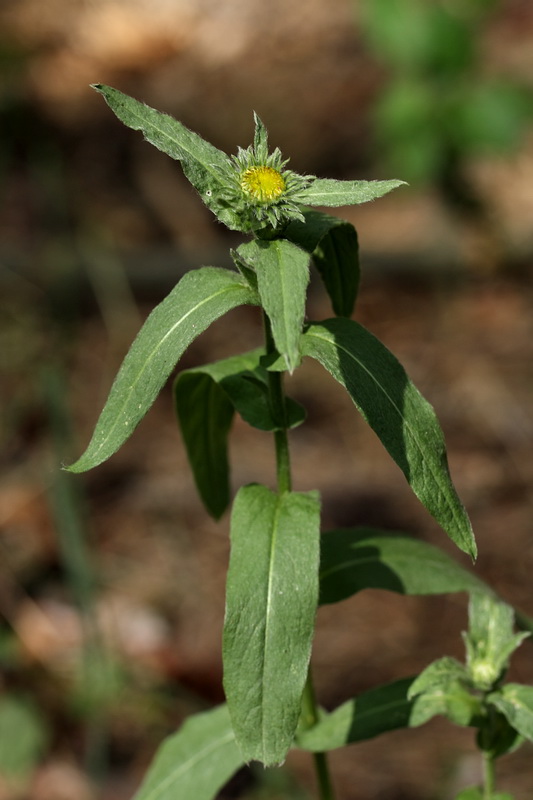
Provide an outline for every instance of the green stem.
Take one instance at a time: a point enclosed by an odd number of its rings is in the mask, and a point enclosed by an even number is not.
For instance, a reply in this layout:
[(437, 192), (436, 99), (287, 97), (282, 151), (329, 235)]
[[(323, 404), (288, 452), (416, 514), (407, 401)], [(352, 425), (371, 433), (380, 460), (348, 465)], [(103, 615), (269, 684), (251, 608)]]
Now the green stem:
[[(274, 433), (275, 444), (277, 481), (279, 493), (291, 491), (292, 481), (291, 477), (290, 456), (287, 431), (288, 427), (285, 397), (283, 386), (283, 374), (279, 372), (268, 372), (268, 379), (270, 404), (273, 416), (279, 427)], [(335, 800), (329, 770), (326, 753), (320, 752), (313, 754), (320, 800)], [(319, 718), (310, 668), (302, 697), (302, 722), (307, 729), (318, 723)], [(265, 334), (266, 352), (269, 354), (275, 352), (275, 348), (269, 319), (264, 312), (263, 317)]]
[(483, 800), (492, 800), (492, 798), (495, 786), (495, 771), (494, 758), (490, 752), (484, 751), (483, 754)]
[[(307, 679), (302, 698), (302, 713), (301, 720), (304, 727), (307, 728), (313, 727), (319, 720), (318, 709), (316, 701), (313, 682), (310, 667), (309, 669)], [(320, 800), (334, 800), (334, 795), (329, 770), (326, 753), (322, 752), (313, 753), (314, 762), (319, 791)]]

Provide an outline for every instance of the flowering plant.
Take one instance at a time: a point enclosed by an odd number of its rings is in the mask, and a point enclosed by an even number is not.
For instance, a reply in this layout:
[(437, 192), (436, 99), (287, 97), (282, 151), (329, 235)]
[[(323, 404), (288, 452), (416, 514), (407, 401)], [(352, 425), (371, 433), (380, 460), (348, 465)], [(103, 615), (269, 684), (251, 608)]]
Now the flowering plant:
[[(232, 252), (235, 269), (204, 267), (187, 273), (147, 319), (123, 361), (85, 453), (68, 469), (80, 473), (108, 459), (128, 438), (152, 404), (186, 347), (214, 321), (234, 307), (247, 303), (262, 309), (265, 343), (250, 352), (180, 372), (174, 382), (174, 407), (198, 490), (208, 512), (218, 519), (230, 505), (228, 437), (235, 412), (253, 427), (273, 434), (276, 461), (276, 489), (254, 483), (239, 488), (233, 503), (223, 645), (225, 705), (193, 717), (164, 743), (139, 791), (136, 800), (169, 800), (176, 797), (211, 800), (239, 767), (255, 759), (270, 767), (282, 763), (292, 746), (313, 752), (321, 800), (334, 798), (325, 752), (397, 728), (421, 723), (437, 712), (487, 733), (495, 713), (523, 737), (533, 738), (533, 699), (523, 689), (504, 695), (498, 685), (507, 658), (522, 639), (511, 634), (512, 611), (495, 600), (472, 606), (468, 670), (447, 662), (413, 681), (412, 676), (372, 689), (325, 715), (316, 704), (309, 666), (317, 604), (334, 603), (370, 586), (413, 595), (469, 590), (477, 597), (493, 597), (480, 580), (437, 549), (402, 535), (362, 527), (320, 534), (319, 492), (293, 492), (288, 431), (304, 421), (304, 408), (284, 394), (283, 375), (294, 371), (305, 356), (317, 360), (344, 389), (404, 474), (411, 489), (458, 547), (475, 558), (476, 546), (470, 522), (450, 478), (443, 435), (432, 407), (418, 392), (393, 354), (352, 317), (359, 284), (358, 241), (354, 226), (309, 206), (340, 206), (373, 200), (401, 185), (402, 181), (337, 181), (291, 172), (278, 149), (269, 154), (266, 128), (256, 115), (254, 144), (231, 158), (177, 121), (107, 86), (95, 85), (120, 120), (181, 163), (184, 173), (220, 223), (253, 237)], [(305, 302), (311, 261), (319, 271), (335, 316), (322, 322), (305, 323)], [(490, 742), (490, 763), (515, 742), (485, 735)], [(460, 716), (453, 702), (458, 684), (463, 693)], [(497, 623), (501, 636), (489, 642)], [(486, 694), (476, 701), (480, 686)]]

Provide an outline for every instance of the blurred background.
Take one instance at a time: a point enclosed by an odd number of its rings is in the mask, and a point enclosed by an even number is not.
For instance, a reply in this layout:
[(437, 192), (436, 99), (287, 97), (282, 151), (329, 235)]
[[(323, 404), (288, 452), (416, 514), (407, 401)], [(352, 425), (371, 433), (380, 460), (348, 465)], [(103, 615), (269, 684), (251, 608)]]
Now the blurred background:
[[(402, 178), (411, 184), (374, 204), (338, 210), (359, 229), (364, 277), (356, 316), (398, 356), (419, 388), (435, 407), (447, 438), (452, 475), (473, 521), (481, 553), (475, 570), (507, 600), (532, 616), (533, 356), (532, 280), (533, 232), (533, 4), (528, 0), (309, 0), (302, 5), (274, 0), (0, 0), (0, 378), (2, 386), (0, 516), (0, 800), (129, 800), (158, 745), (187, 715), (222, 701), (220, 646), (229, 521), (211, 522), (196, 497), (166, 389), (130, 441), (106, 465), (77, 478), (59, 471), (85, 447), (116, 370), (142, 321), (185, 271), (203, 264), (228, 265), (228, 248), (239, 240), (216, 224), (173, 162), (120, 124), (88, 84), (104, 82), (171, 114), (229, 153), (251, 142), (255, 109), (295, 171), (347, 179)], [(288, 381), (288, 389), (308, 410), (308, 423), (292, 434), (295, 488), (322, 490), (325, 528), (366, 524), (412, 533), (462, 558), (416, 501), (399, 472), (341, 392), (316, 365), (306, 364)], [(466, 627), (466, 597), (404, 598), (372, 591), (320, 612), (313, 660), (319, 699), (328, 708), (380, 683), (420, 671), (429, 661), (445, 654), (463, 658), (460, 631)], [(334, 754), (332, 761), (339, 800), (445, 800), (480, 778), (472, 733), (436, 719), (422, 729), (396, 733)], [(243, 770), (220, 797), (265, 800), (313, 797), (313, 779), (306, 754), (295, 753), (283, 771)], [(243, 307), (213, 325), (188, 351), (181, 364), (185, 368), (257, 346), (262, 334), (256, 310)], [(273, 480), (274, 455), (270, 438), (236, 421), (232, 437), (233, 483)], [(523, 798), (533, 796), (530, 747), (501, 760), (501, 788)], [(533, 684), (532, 645), (526, 641), (513, 662), (510, 678)], [(315, 278), (309, 292), (309, 318), (332, 315)]]

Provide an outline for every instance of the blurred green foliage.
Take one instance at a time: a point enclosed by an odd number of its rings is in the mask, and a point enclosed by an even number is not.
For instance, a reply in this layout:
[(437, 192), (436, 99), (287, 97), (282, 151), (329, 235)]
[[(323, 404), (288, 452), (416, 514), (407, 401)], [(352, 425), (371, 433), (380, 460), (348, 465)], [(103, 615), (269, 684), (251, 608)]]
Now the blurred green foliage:
[(47, 723), (36, 707), (25, 697), (15, 694), (10, 694), (0, 698), (0, 774), (5, 778), (12, 778), (22, 780), (26, 779), (38, 762), (47, 745), (48, 735)]
[(491, 74), (483, 60), (480, 45), (480, 32), (498, 5), (497, 0), (375, 0), (366, 0), (361, 7), (361, 23), (367, 42), (388, 70), (388, 77), (374, 108), (374, 122), (376, 142), (384, 167), (412, 183), (438, 182), (446, 171), (455, 170), (462, 161), (474, 154), (509, 152), (518, 146), (526, 127), (533, 118), (532, 92), (512, 78)]

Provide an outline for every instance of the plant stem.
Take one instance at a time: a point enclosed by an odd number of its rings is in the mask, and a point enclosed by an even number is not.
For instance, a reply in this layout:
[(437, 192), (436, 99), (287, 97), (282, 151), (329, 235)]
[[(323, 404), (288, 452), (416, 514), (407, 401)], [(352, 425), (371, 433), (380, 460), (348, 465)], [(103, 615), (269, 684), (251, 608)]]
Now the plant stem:
[(494, 758), (490, 752), (484, 751), (483, 754), (483, 800), (492, 800), (493, 793), (494, 791), (495, 779)]
[[(318, 709), (316, 701), (311, 671), (309, 667), (307, 679), (302, 698), (302, 722), (305, 728), (309, 728), (316, 724), (319, 720)], [(334, 800), (334, 795), (329, 770), (326, 753), (322, 752), (313, 753), (315, 768), (319, 790), (320, 800)]]
[[(276, 459), (276, 469), (278, 490), (280, 494), (291, 490), (292, 484), (289, 447), (287, 431), (288, 425), (284, 390), (283, 385), (283, 372), (268, 372), (268, 379), (270, 405), (273, 416), (279, 428), (274, 431)], [(335, 800), (327, 760), (326, 753), (320, 752), (313, 755), (319, 791), (319, 800)], [(302, 720), (305, 727), (310, 728), (318, 722), (319, 718), (310, 666), (302, 698)], [(275, 349), (269, 318), (263, 313), (266, 349), (267, 354), (275, 353)]]
[[(274, 432), (276, 459), (276, 468), (278, 488), (279, 493), (290, 491), (292, 486), (289, 448), (287, 432), (288, 425), (284, 391), (283, 386), (283, 374), (279, 372), (268, 372), (269, 399), (273, 417), (278, 427)], [(275, 353), (275, 348), (268, 316), (263, 312), (266, 350), (267, 354)]]

